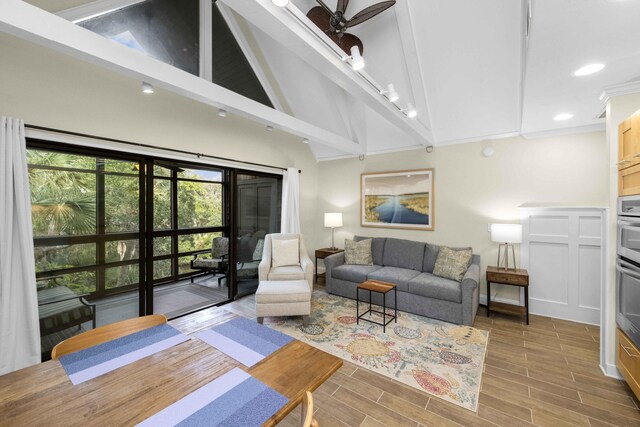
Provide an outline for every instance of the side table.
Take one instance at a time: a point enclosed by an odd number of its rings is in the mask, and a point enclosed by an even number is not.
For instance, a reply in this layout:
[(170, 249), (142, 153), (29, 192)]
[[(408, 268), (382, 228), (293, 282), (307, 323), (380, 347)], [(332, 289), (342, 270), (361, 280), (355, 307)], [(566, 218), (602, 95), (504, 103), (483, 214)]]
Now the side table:
[(318, 259), (324, 259), (329, 256), (338, 253), (345, 251), (343, 249), (335, 248), (336, 249), (328, 248), (320, 248), (322, 249), (317, 249), (315, 252), (315, 282), (317, 282), (318, 274)]
[[(524, 315), (526, 319), (526, 324), (529, 325), (529, 298), (528, 294), (529, 280), (529, 275), (526, 269), (509, 269), (507, 270), (493, 266), (488, 266), (486, 271), (487, 291), (487, 317), (490, 316), (491, 311), (499, 312), (507, 314)], [(515, 305), (496, 302), (491, 303), (491, 282), (498, 284), (516, 286), (524, 288), (525, 300), (525, 306)]]

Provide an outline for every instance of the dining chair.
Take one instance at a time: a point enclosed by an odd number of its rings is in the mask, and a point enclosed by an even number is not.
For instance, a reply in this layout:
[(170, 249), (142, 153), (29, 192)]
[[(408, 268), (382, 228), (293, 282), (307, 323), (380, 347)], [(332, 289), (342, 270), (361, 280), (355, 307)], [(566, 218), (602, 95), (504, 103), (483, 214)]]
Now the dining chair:
[(117, 322), (96, 328), (69, 338), (57, 344), (53, 349), (51, 353), (52, 360), (56, 360), (65, 355), (125, 336), (159, 325), (166, 323), (167, 319), (165, 315), (159, 314), (145, 316), (129, 319)]
[(314, 408), (313, 407), (313, 397), (311, 391), (306, 391), (303, 397), (303, 400), (301, 406), (302, 411), (301, 418), (301, 427), (318, 427), (319, 425), (317, 421), (313, 417)]

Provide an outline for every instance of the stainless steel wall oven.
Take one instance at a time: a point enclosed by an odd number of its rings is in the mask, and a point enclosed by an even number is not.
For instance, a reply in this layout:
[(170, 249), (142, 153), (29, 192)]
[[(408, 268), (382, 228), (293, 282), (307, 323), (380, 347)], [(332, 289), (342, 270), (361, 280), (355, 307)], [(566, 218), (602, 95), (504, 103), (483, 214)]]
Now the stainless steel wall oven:
[(616, 285), (616, 293), (617, 305), (616, 320), (619, 327), (636, 345), (640, 347), (640, 196), (628, 196), (618, 198), (617, 245), (617, 257), (616, 268), (617, 272)]

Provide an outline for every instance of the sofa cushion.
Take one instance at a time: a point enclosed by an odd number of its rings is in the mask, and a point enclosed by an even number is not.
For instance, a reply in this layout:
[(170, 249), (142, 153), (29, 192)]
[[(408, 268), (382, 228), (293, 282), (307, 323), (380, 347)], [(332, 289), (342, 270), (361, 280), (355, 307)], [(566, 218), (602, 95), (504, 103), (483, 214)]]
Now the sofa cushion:
[(275, 267), (271, 268), (268, 274), (268, 280), (305, 280), (305, 274), (301, 266), (287, 266)]
[(387, 238), (384, 247), (384, 252), (382, 265), (410, 269), (422, 272), (425, 244), (425, 243), (399, 239)]
[(352, 241), (354, 240), (345, 239), (345, 264), (350, 265), (373, 265), (371, 246), (372, 240), (370, 239), (362, 240), (358, 242)]
[(383, 267), (367, 275), (369, 279), (393, 283), (397, 285), (397, 290), (407, 292), (409, 291), (408, 282), (420, 274), (420, 272), (410, 269), (394, 267)]
[(383, 255), (386, 238), (378, 238), (380, 237), (372, 238), (360, 236), (354, 236), (353, 240), (357, 242), (363, 240), (368, 239), (372, 239), (372, 251), (373, 263), (376, 265), (383, 265), (382, 258), (383, 260)]
[(436, 260), (439, 252), (440, 246), (427, 243), (425, 247), (424, 257), (422, 271), (425, 272), (432, 273), (435, 266)]
[(454, 280), (458, 282), (461, 282), (472, 260), (473, 253), (471, 248), (467, 248), (455, 249), (444, 246), (440, 248), (433, 272), (434, 275)]
[(436, 299), (449, 301), (461, 304), (462, 298), (461, 284), (453, 280), (448, 279), (436, 276), (432, 274), (423, 272), (408, 282), (408, 292), (412, 294), (419, 295)]
[(381, 268), (381, 266), (375, 265), (348, 265), (344, 264), (336, 267), (331, 270), (332, 277), (336, 279), (358, 283), (361, 283), (367, 280), (367, 275)]

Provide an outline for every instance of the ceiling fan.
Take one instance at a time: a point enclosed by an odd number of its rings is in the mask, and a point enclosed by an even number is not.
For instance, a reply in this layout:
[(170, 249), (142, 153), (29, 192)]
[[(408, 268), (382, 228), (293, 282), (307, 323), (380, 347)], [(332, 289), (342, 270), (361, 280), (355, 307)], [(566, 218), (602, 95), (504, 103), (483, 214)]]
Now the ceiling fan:
[(361, 40), (357, 37), (351, 34), (344, 32), (349, 28), (362, 23), (370, 19), (396, 4), (396, 0), (383, 1), (368, 7), (355, 14), (349, 19), (345, 18), (345, 13), (350, 0), (338, 0), (335, 12), (330, 9), (322, 0), (316, 0), (320, 6), (313, 7), (306, 16), (348, 54), (352, 46), (358, 46), (361, 55), (363, 51), (363, 45)]

